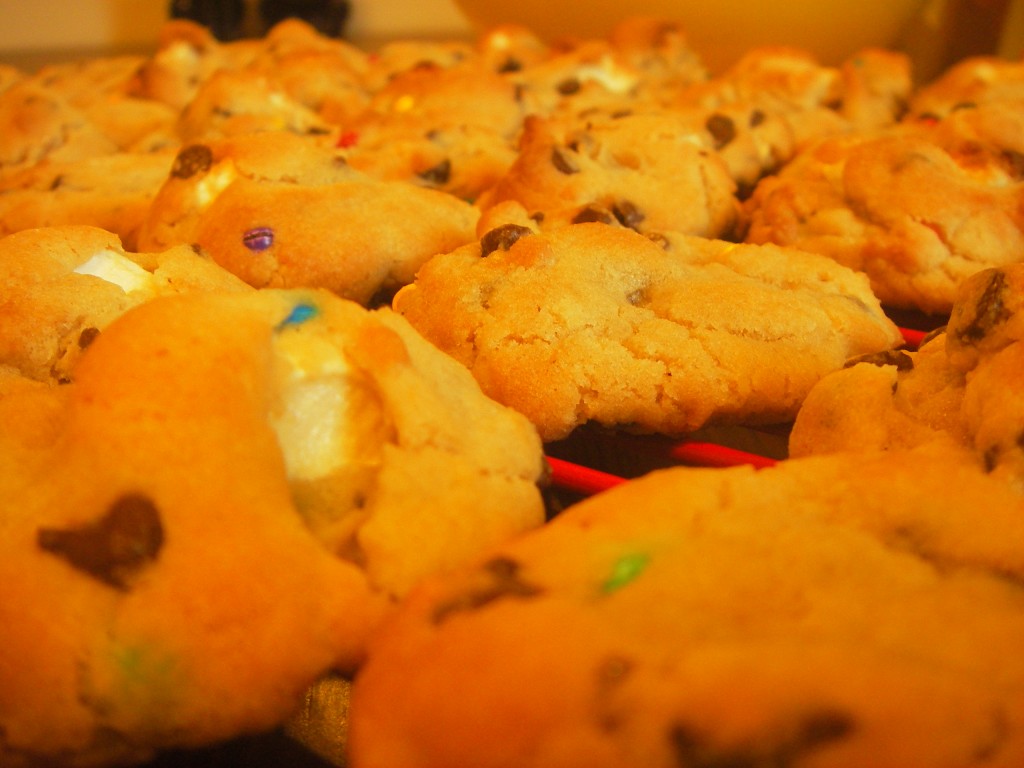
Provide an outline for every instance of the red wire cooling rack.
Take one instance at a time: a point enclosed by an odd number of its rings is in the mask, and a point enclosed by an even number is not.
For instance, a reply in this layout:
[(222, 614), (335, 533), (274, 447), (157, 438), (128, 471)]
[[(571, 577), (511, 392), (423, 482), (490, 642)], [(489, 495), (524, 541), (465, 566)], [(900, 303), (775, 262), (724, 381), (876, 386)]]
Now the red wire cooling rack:
[[(594, 449), (594, 434), (592, 430), (585, 440), (591, 443), (591, 451), (581, 453), (578, 446), (549, 446), (547, 461), (551, 469), (551, 487), (582, 496), (592, 495), (611, 488), (649, 469), (680, 464), (692, 466), (723, 468), (744, 465), (762, 468), (771, 466), (784, 457), (785, 431), (759, 433), (770, 440), (774, 435), (774, 450), (749, 450), (729, 444), (722, 440), (694, 438), (674, 441), (655, 437), (647, 438), (601, 433)], [(915, 318), (917, 327), (899, 327), (907, 349), (916, 349), (927, 334), (940, 324), (933, 318)], [(623, 465), (623, 456), (633, 459), (624, 464), (631, 471), (623, 472), (615, 470), (616, 465)], [(606, 460), (612, 453), (620, 458), (619, 462)]]

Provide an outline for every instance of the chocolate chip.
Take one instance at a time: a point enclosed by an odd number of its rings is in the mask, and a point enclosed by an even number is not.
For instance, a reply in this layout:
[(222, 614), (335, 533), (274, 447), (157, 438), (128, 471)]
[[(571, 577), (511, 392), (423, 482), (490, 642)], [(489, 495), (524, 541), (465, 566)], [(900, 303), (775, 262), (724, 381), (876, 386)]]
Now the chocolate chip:
[(513, 224), (505, 224), (488, 231), (481, 239), (481, 256), (485, 257), (498, 250), (507, 251), (522, 237), (533, 234), (532, 230), (524, 226)]
[(451, 164), (450, 160), (446, 159), (436, 165), (419, 173), (419, 178), (428, 183), (436, 185), (442, 185), (449, 182), (451, 175)]
[(583, 223), (601, 223), (610, 225), (616, 223), (616, 219), (613, 214), (604, 207), (593, 204), (583, 207), (572, 219), (572, 223), (576, 224)]
[(1001, 152), (1001, 158), (1009, 176), (1015, 180), (1019, 181), (1024, 180), (1024, 153), (1008, 149)]
[(918, 343), (918, 349), (942, 335), (946, 333), (947, 327), (943, 325), (932, 330), (925, 334)]
[(903, 372), (912, 370), (914, 366), (912, 357), (906, 352), (902, 350), (886, 350), (881, 352), (865, 354), (849, 359), (843, 367), (848, 368), (860, 363), (866, 363), (878, 366), (895, 366), (897, 370)]
[(999, 445), (992, 445), (985, 450), (982, 455), (983, 466), (986, 473), (991, 473), (998, 467), (1001, 450)]
[(65, 560), (73, 567), (116, 589), (124, 591), (129, 589), (134, 578), (143, 568), (155, 561), (164, 543), (164, 534), (158, 510), (148, 497), (138, 494), (128, 494), (116, 500), (103, 517), (94, 522), (70, 529), (40, 528), (37, 533), (37, 543), (40, 548)]
[(556, 147), (552, 149), (551, 157), (551, 161), (557, 170), (564, 174), (569, 175), (578, 173), (579, 169), (563, 149)]
[(78, 345), (80, 349), (84, 349), (91, 345), (91, 344), (100, 333), (99, 329), (95, 327), (87, 327), (80, 332), (78, 340)]
[(753, 128), (757, 127), (765, 121), (767, 117), (763, 111), (759, 109), (754, 109), (749, 116), (749, 126)]
[(736, 135), (736, 128), (733, 120), (725, 115), (715, 113), (708, 117), (705, 123), (705, 127), (714, 140), (715, 149), (720, 149), (726, 146), (734, 140)]
[(855, 728), (854, 722), (848, 714), (836, 710), (824, 709), (812, 713), (797, 724), (794, 732), (782, 732), (774, 742), (749, 742), (740, 747), (726, 747), (713, 744), (709, 737), (684, 724), (677, 723), (670, 728), (668, 737), (678, 765), (684, 768), (757, 768), (764, 766), (795, 766), (802, 754), (847, 737)]
[(182, 149), (176, 157), (171, 170), (171, 176), (175, 178), (186, 179), (198, 173), (204, 173), (210, 168), (213, 162), (212, 152), (207, 145), (191, 145)]
[(1005, 306), (1003, 300), (1003, 294), (1006, 288), (1006, 278), (1005, 273), (999, 270), (992, 270), (987, 284), (975, 306), (973, 319), (963, 327), (956, 330), (956, 336), (963, 344), (975, 344), (982, 340), (991, 329), (1009, 317), (1010, 313)]
[(491, 582), (479, 587), (468, 591), (436, 606), (432, 614), (432, 621), (436, 624), (445, 620), (453, 613), (476, 610), (500, 599), (509, 598), (527, 599), (541, 594), (542, 590), (538, 587), (522, 580), (519, 573), (520, 563), (505, 557), (497, 557), (483, 564), (484, 575)]
[(521, 62), (514, 58), (511, 57), (507, 59), (498, 67), (497, 72), (501, 74), (512, 73), (521, 71), (524, 68)]
[(61, 173), (54, 177), (54, 178), (49, 186), (49, 191), (54, 191), (61, 187), (64, 181), (64, 177)]
[(802, 751), (822, 745), (843, 739), (855, 730), (855, 725), (853, 720), (847, 713), (836, 710), (824, 709), (809, 715), (801, 722), (793, 743), (789, 749), (796, 751)]
[(646, 234), (646, 237), (654, 243), (660, 246), (664, 250), (671, 250), (671, 241), (664, 234), (656, 232), (651, 232)]
[(574, 78), (570, 78), (560, 82), (556, 87), (558, 92), (563, 95), (571, 95), (579, 92), (581, 85), (578, 79)]
[(644, 221), (645, 215), (635, 204), (627, 200), (622, 200), (613, 205), (612, 211), (616, 218), (623, 226), (636, 230), (640, 224)]

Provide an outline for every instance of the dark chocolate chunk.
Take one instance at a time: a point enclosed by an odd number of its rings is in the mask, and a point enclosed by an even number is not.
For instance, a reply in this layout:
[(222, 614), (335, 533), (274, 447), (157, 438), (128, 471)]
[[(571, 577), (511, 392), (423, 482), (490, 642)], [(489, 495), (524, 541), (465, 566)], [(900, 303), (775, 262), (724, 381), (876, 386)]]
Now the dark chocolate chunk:
[(918, 344), (918, 348), (922, 347), (926, 344), (932, 341), (938, 337), (946, 333), (947, 327), (943, 325), (926, 333), (921, 339)]
[(761, 109), (754, 109), (749, 116), (749, 126), (753, 128), (762, 124), (766, 119), (766, 115)]
[(850, 359), (846, 362), (844, 367), (848, 368), (859, 363), (867, 363), (878, 366), (887, 366), (891, 365), (896, 366), (898, 371), (907, 371), (912, 370), (914, 366), (912, 357), (906, 351), (900, 350), (886, 350), (881, 352), (864, 354)]
[(610, 211), (601, 206), (592, 204), (584, 207), (573, 217), (572, 223), (576, 224), (583, 223), (601, 223), (610, 225), (616, 223), (616, 219)]
[(733, 120), (728, 116), (716, 113), (709, 116), (705, 122), (705, 127), (712, 137), (714, 141), (715, 149), (720, 149), (726, 146), (734, 140), (736, 136), (736, 128)]
[(522, 63), (513, 57), (509, 57), (498, 67), (497, 72), (501, 74), (512, 73), (521, 71), (523, 67)]
[(623, 226), (636, 230), (640, 224), (644, 221), (645, 215), (635, 204), (627, 200), (617, 202), (613, 206), (612, 211), (616, 218)]
[(571, 95), (579, 92), (581, 85), (578, 79), (574, 78), (569, 78), (558, 83), (557, 90), (561, 95)]
[(96, 338), (100, 332), (98, 328), (90, 326), (85, 328), (80, 332), (78, 340), (78, 345), (80, 349), (86, 349)]
[(989, 277), (989, 281), (977, 302), (974, 308), (974, 315), (972, 320), (964, 326), (956, 331), (957, 338), (964, 344), (975, 344), (982, 340), (991, 329), (1008, 318), (1010, 314), (1003, 301), (1003, 294), (1006, 287), (1006, 278), (1005, 273), (999, 270), (992, 270)]
[(556, 147), (552, 149), (551, 157), (551, 161), (557, 170), (564, 174), (569, 175), (578, 173), (579, 169), (563, 149)]
[(116, 500), (101, 519), (81, 526), (67, 529), (39, 528), (36, 541), (40, 548), (65, 560), (73, 567), (118, 590), (127, 591), (138, 573), (157, 559), (164, 542), (164, 533), (159, 512), (151, 499), (140, 494), (127, 494)]
[(1007, 149), (1001, 153), (1001, 158), (1009, 176), (1017, 181), (1024, 180), (1024, 153), (1013, 150)]
[(515, 224), (505, 224), (488, 231), (481, 239), (481, 256), (485, 257), (498, 250), (507, 251), (522, 237), (533, 234), (532, 230), (527, 227)]
[(445, 159), (436, 165), (417, 174), (419, 178), (428, 183), (435, 185), (441, 185), (445, 184), (450, 180), (451, 174), (451, 163), (449, 159)]
[(183, 148), (176, 157), (171, 170), (171, 176), (176, 178), (187, 179), (198, 173), (204, 173), (210, 168), (213, 162), (212, 152), (208, 146), (196, 144)]
[(726, 747), (713, 744), (710, 738), (683, 724), (674, 724), (669, 731), (669, 740), (679, 766), (683, 768), (760, 768), (764, 766), (783, 768), (796, 764), (802, 755), (820, 747), (847, 737), (854, 731), (854, 722), (848, 714), (836, 710), (824, 709), (812, 713), (797, 724), (795, 730), (781, 733), (776, 741), (752, 741), (733, 747)]
[(476, 610), (498, 600), (508, 598), (527, 599), (541, 594), (541, 588), (522, 580), (519, 573), (520, 563), (504, 557), (497, 557), (483, 564), (483, 571), (489, 582), (435, 606), (431, 620), (436, 624), (443, 622), (453, 613)]
[(658, 245), (664, 250), (670, 250), (671, 246), (671, 243), (667, 236), (661, 233), (655, 232), (646, 233), (646, 237), (653, 242)]

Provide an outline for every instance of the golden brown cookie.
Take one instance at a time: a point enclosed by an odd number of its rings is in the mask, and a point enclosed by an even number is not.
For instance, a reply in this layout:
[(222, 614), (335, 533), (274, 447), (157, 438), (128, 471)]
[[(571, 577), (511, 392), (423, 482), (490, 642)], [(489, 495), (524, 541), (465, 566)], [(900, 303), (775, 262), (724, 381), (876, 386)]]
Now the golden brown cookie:
[(128, 248), (135, 248), (138, 231), (146, 217), (154, 197), (166, 179), (174, 159), (175, 152), (117, 152), (63, 162), (50, 161), (36, 164), (0, 178), (0, 236), (31, 228), (68, 225), (91, 225), (117, 234)]
[(509, 171), (478, 202), (483, 209), (511, 199), (523, 205), (531, 215), (562, 217), (566, 211), (593, 205), (620, 212), (622, 222), (642, 233), (672, 231), (717, 238), (731, 233), (738, 219), (735, 185), (722, 159), (693, 139), (688, 125), (670, 113), (626, 114), (614, 119), (575, 126), (531, 115), (526, 119), (517, 157)]
[(968, 278), (961, 287), (948, 325), (916, 350), (850, 360), (844, 370), (827, 376), (811, 390), (795, 420), (789, 443), (790, 456), (799, 456), (847, 451), (888, 449), (934, 443), (954, 445), (967, 449), (970, 462), (1024, 490), (1024, 402), (1017, 386), (1024, 374), (1024, 265), (1016, 264), (999, 269), (984, 270)]
[(454, 567), (478, 552), (544, 521), (538, 488), (543, 466), (537, 434), (523, 417), (486, 399), (465, 370), (433, 348), (388, 310), (374, 313), (324, 292), (265, 292), (159, 298), (124, 313), (94, 340), (75, 368), (73, 383), (53, 388), (0, 371), (0, 490), (12, 508), (0, 521), (0, 572), (5, 582), (0, 650), (0, 758), (5, 766), (136, 762), (160, 748), (193, 747), (272, 728), (292, 713), (308, 686), (331, 669), (350, 673), (362, 661), (366, 637), (396, 599), (426, 574)]
[(958, 284), (974, 272), (1019, 261), (1024, 245), (1024, 162), (1024, 102), (995, 102), (953, 112), (940, 121), (906, 123), (880, 133), (856, 134), (823, 142), (802, 153), (776, 176), (764, 179), (748, 202), (748, 242), (772, 242), (825, 254), (869, 276), (875, 292), (884, 303), (941, 315), (950, 311)]
[(161, 252), (135, 252), (126, 248), (115, 234), (91, 226), (65, 226), (25, 230), (0, 239), (0, 281), (5, 287), (0, 299), (0, 363), (15, 367), (26, 376), (42, 381), (65, 382), (72, 378), (72, 370), (79, 356), (114, 319), (129, 309), (160, 296), (191, 292), (247, 292), (251, 288), (191, 246), (177, 246)]
[(411, 281), (416, 269), (429, 257), (471, 241), (478, 213), (470, 204), (442, 192), (401, 182), (378, 181), (350, 167), (338, 150), (287, 132), (265, 132), (185, 146), (178, 155), (166, 182), (156, 196), (139, 236), (139, 247), (154, 250), (184, 243), (200, 245), (214, 260), (255, 287), (321, 287), (366, 304)]
[(615, 224), (582, 223), (539, 232), (518, 223), (503, 224), (482, 235), (480, 242), (431, 259), (419, 272), (415, 282), (395, 296), (394, 305), (425, 337), (469, 367), (488, 394), (530, 416), (546, 441), (562, 438), (586, 421), (671, 434), (695, 430), (710, 421), (770, 422), (791, 419), (809, 387), (852, 355), (889, 349), (901, 341), (896, 328), (882, 313), (864, 279), (826, 259), (790, 250), (745, 246), (669, 233), (652, 239)]
[(350, 746), (352, 768), (451, 766), (611, 766), (810, 765), (818, 766), (1017, 765), (1024, 759), (1024, 672), (1017, 649), (1024, 640), (1024, 563), (1018, 543), (1024, 532), (1023, 497), (950, 454), (920, 451), (786, 461), (771, 469), (672, 469), (621, 485), (568, 509), (547, 526), (490, 551), (472, 567), (422, 584), (375, 637), (352, 692)]

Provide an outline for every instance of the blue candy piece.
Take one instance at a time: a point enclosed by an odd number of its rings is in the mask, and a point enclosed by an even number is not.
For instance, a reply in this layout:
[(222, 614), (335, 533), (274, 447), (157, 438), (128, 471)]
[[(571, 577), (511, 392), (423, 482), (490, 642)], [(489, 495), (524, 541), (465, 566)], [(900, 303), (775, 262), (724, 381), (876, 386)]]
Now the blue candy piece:
[(276, 326), (275, 330), (279, 331), (288, 326), (295, 325), (299, 325), (315, 317), (319, 312), (318, 307), (312, 304), (306, 303), (300, 303), (293, 307), (289, 314)]

